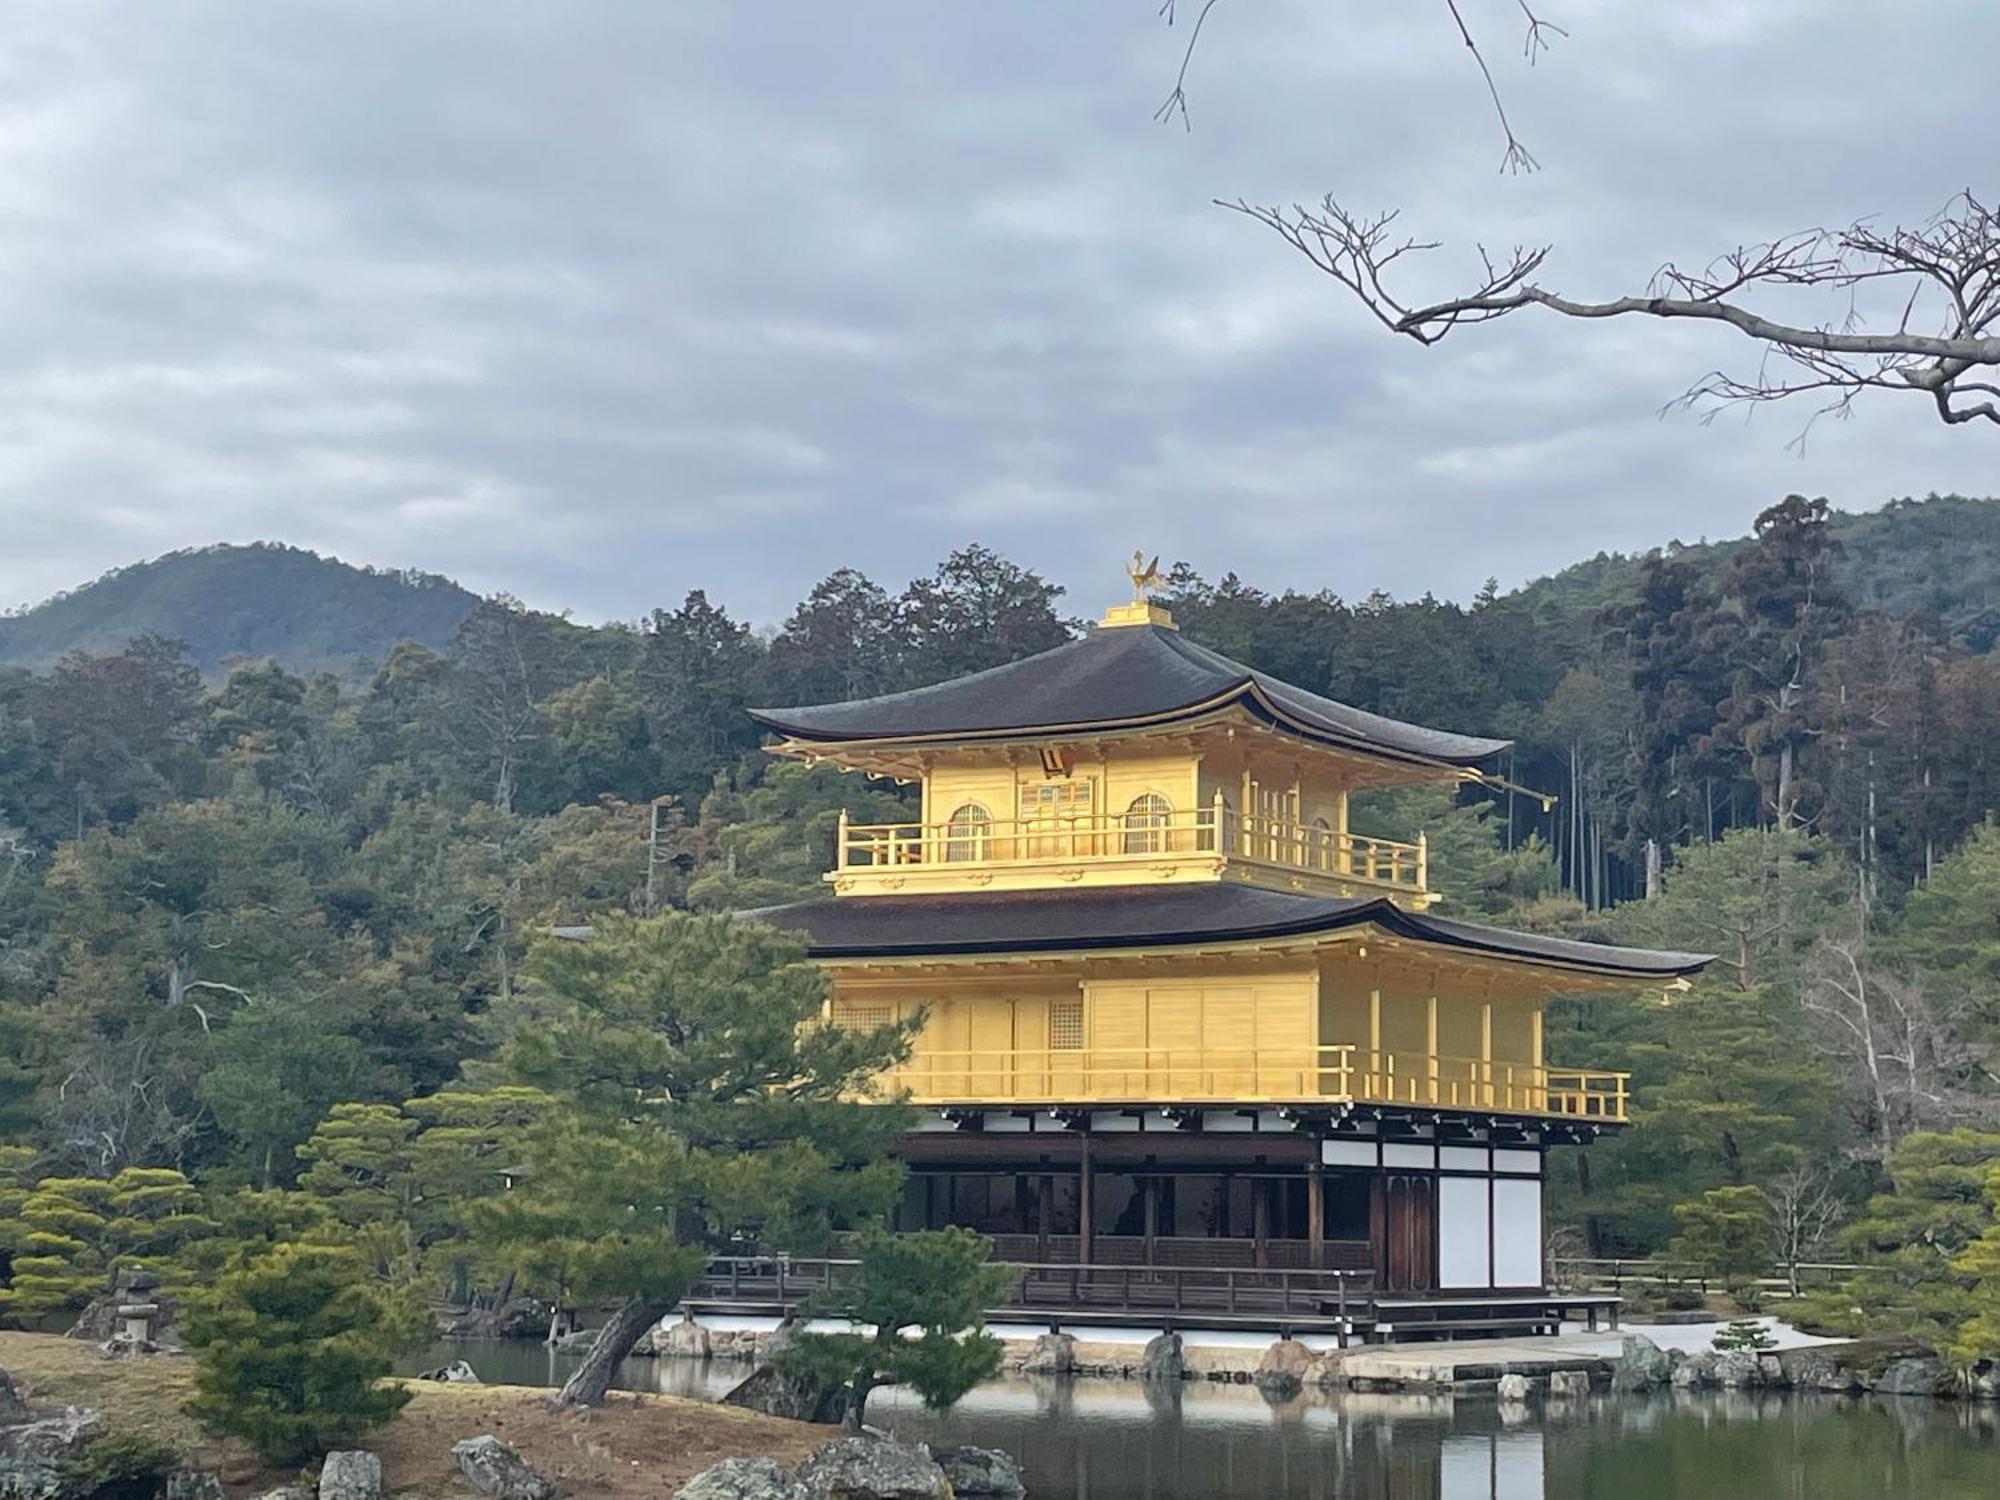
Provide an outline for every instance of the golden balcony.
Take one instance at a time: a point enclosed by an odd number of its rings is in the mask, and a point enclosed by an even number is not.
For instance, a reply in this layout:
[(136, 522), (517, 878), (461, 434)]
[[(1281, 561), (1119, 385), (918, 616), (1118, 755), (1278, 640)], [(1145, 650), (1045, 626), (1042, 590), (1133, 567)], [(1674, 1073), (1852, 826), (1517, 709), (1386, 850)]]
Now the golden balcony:
[(1364, 1103), (1507, 1113), (1623, 1123), (1628, 1121), (1630, 1074), (1431, 1054), (1375, 1051), (1352, 1045), (1258, 1049), (1159, 1048), (1131, 1049), (1093, 1048), (983, 1051), (921, 1050), (908, 1061), (877, 1076), (880, 1087), (922, 1105), (1080, 1104), (1122, 1106)]
[(859, 824), (840, 819), (835, 869), (826, 877), (841, 894), (919, 893), (979, 889), (1032, 889), (1067, 884), (1099, 885), (1233, 877), (1299, 890), (1338, 895), (1390, 894), (1428, 905), (1428, 853), (1423, 838), (1413, 844), (1356, 835), (1325, 826), (1245, 816), (1220, 802), (1190, 811), (934, 823)]

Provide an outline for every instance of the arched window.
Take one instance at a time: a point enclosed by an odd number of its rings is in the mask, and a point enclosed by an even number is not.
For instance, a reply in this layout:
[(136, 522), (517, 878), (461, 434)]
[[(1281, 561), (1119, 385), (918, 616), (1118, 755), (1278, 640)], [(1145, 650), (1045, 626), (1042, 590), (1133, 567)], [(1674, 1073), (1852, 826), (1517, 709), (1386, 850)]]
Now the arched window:
[(1157, 794), (1148, 793), (1132, 800), (1123, 816), (1123, 852), (1127, 854), (1161, 853), (1167, 846), (1167, 833), (1172, 809), (1167, 799)]
[(947, 825), (944, 857), (947, 862), (976, 862), (986, 858), (992, 820), (990, 813), (984, 806), (975, 802), (968, 802), (953, 810)]

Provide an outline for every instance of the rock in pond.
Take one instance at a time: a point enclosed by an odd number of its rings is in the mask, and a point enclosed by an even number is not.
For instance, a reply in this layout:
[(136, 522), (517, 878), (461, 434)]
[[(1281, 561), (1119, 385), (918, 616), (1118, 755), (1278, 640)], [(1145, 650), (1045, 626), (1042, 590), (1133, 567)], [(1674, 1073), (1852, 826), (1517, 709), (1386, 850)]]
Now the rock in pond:
[(421, 1373), (415, 1378), (426, 1381), (444, 1383), (480, 1383), (480, 1377), (467, 1361), (460, 1359)]
[(654, 1332), (653, 1339), (654, 1352), (661, 1357), (707, 1359), (712, 1355), (711, 1331), (688, 1316), (679, 1321)]
[(1895, 1359), (1885, 1366), (1877, 1380), (1875, 1389), (1883, 1394), (1933, 1396), (1940, 1394), (1945, 1380), (1945, 1370), (1942, 1361), (1934, 1355)]
[(1531, 1390), (1531, 1383), (1527, 1376), (1517, 1373), (1509, 1373), (1501, 1376), (1496, 1385), (1496, 1396), (1501, 1402), (1519, 1403), (1526, 1402), (1529, 1398)]
[(490, 1433), (455, 1442), (451, 1451), (459, 1471), (472, 1486), (482, 1494), (502, 1500), (554, 1500), (557, 1490), (554, 1484), (535, 1470), (512, 1448)]
[(820, 1447), (799, 1466), (795, 1476), (808, 1500), (952, 1500), (952, 1489), (944, 1473), (926, 1450), (884, 1438), (866, 1436), (837, 1439)]
[(381, 1465), (378, 1455), (364, 1450), (337, 1450), (326, 1454), (318, 1481), (317, 1500), (383, 1500), (384, 1492)]
[(1075, 1337), (1062, 1333), (1048, 1333), (1037, 1336), (1032, 1347), (1023, 1360), (1020, 1369), (1026, 1374), (1068, 1375), (1076, 1371), (1078, 1365)]
[(1657, 1344), (1642, 1335), (1628, 1334), (1622, 1341), (1621, 1352), (1613, 1374), (1613, 1388), (1622, 1391), (1640, 1391), (1668, 1385), (1674, 1370), (1671, 1356)]
[(558, 1337), (554, 1345), (555, 1352), (561, 1355), (587, 1355), (595, 1346), (601, 1331), (596, 1328), (571, 1332)]
[(1722, 1388), (1738, 1390), (1756, 1387), (1762, 1383), (1762, 1373), (1756, 1354), (1746, 1350), (1730, 1350), (1717, 1353), (1714, 1366), (1714, 1379)]
[(1270, 1393), (1286, 1395), (1296, 1394), (1314, 1373), (1318, 1358), (1314, 1351), (1295, 1339), (1284, 1338), (1270, 1346), (1262, 1357), (1253, 1378), (1260, 1388)]
[(673, 1500), (806, 1500), (807, 1493), (789, 1471), (769, 1458), (731, 1458), (699, 1473), (674, 1494)]
[(1188, 1373), (1184, 1353), (1182, 1337), (1177, 1333), (1168, 1332), (1156, 1336), (1145, 1345), (1137, 1372), (1140, 1380), (1152, 1382), (1177, 1382), (1186, 1378)]
[(1578, 1399), (1588, 1397), (1591, 1390), (1591, 1377), (1587, 1370), (1555, 1370), (1549, 1375), (1548, 1392), (1551, 1399)]
[(971, 1447), (939, 1449), (933, 1456), (949, 1483), (954, 1500), (1022, 1500), (1026, 1492), (1018, 1462), (1012, 1455), (1000, 1450)]

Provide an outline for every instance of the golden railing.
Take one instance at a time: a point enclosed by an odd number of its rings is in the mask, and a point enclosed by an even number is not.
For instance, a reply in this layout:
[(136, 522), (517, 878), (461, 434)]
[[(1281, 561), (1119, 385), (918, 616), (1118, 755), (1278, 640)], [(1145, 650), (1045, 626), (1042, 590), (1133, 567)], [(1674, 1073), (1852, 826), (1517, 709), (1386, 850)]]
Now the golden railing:
[(968, 868), (1048, 862), (1158, 861), (1163, 858), (1221, 856), (1422, 892), (1427, 889), (1427, 845), (1423, 838), (1412, 844), (1357, 835), (1315, 825), (1248, 816), (1218, 804), (1188, 811), (930, 823), (858, 824), (841, 817), (835, 871), (947, 866)]
[(1362, 1102), (1534, 1114), (1619, 1122), (1628, 1120), (1628, 1073), (1546, 1067), (1527, 1063), (1334, 1046), (1263, 1049), (1109, 1048), (923, 1051), (877, 1077), (885, 1092), (907, 1092), (913, 1103), (932, 1105), (1017, 1102), (1149, 1104)]

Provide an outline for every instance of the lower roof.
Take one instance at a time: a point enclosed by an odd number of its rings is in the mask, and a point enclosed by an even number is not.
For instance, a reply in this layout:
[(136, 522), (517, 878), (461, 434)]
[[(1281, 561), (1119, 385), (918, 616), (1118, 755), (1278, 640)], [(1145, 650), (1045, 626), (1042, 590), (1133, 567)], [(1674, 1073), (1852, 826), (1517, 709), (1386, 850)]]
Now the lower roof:
[(1407, 911), (1385, 898), (1339, 899), (1217, 883), (1159, 888), (998, 892), (943, 895), (853, 896), (767, 908), (740, 914), (802, 937), (811, 957), (826, 959), (904, 958), (1195, 946), (1224, 942), (1309, 936), (1369, 925), (1410, 940), (1508, 959), (1653, 982), (1694, 975), (1713, 955), (1638, 949), (1529, 934)]

